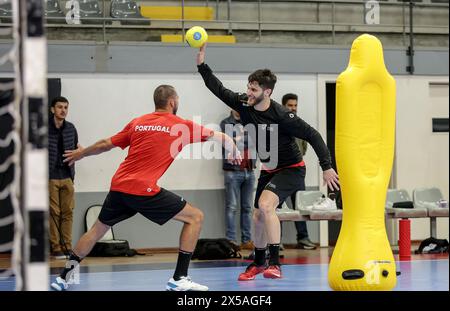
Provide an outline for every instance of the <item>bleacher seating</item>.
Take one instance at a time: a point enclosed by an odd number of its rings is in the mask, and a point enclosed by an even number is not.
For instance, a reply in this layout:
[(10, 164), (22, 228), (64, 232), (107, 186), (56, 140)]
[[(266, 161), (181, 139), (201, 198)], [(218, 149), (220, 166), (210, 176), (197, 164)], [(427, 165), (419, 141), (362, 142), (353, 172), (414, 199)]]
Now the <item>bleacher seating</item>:
[(296, 209), (298, 209), (302, 215), (308, 216), (310, 220), (342, 220), (342, 210), (338, 209), (336, 210), (328, 210), (324, 211), (322, 210), (317, 210), (310, 207), (324, 196), (321, 191), (298, 191), (296, 194), (296, 202), (297, 206)]
[[(412, 201), (407, 191), (403, 189), (389, 189), (387, 193), (385, 209), (386, 215), (390, 218), (422, 218), (449, 217), (449, 208), (437, 207), (436, 202), (443, 199), (442, 195), (439, 189), (435, 188), (419, 188), (414, 191), (414, 201)], [(311, 209), (311, 206), (324, 195), (319, 191), (298, 191), (296, 195), (297, 206), (295, 210), (289, 209), (284, 202), (281, 208), (276, 211), (281, 221), (316, 220), (338, 220), (342, 219), (342, 210), (337, 210), (323, 211)], [(413, 208), (403, 208), (393, 207), (394, 203), (401, 202), (409, 202), (413, 203)]]
[[(141, 6), (141, 12), (142, 16), (152, 19), (174, 20), (178, 20), (182, 18), (182, 6)], [(214, 12), (213, 8), (209, 7), (202, 7), (184, 6), (184, 18), (188, 20), (214, 20)]]
[(448, 216), (448, 207), (444, 208), (439, 206), (439, 201), (445, 200), (439, 188), (433, 187), (431, 188), (420, 188), (414, 189), (413, 194), (413, 199), (416, 206), (424, 208), (434, 215), (439, 216)]
[(394, 218), (419, 218), (428, 217), (427, 209), (420, 207), (418, 207), (413, 204), (413, 208), (401, 208), (393, 207), (394, 203), (412, 201), (407, 191), (403, 189), (388, 189), (387, 193), (385, 210), (389, 217)]
[(140, 9), (136, 2), (131, 0), (112, 0), (111, 2), (110, 13), (111, 17), (119, 19), (122, 25), (150, 25), (150, 19), (144, 18), (141, 14)]
[[(406, 190), (402, 189), (388, 189), (386, 198), (385, 211), (386, 217), (395, 219), (404, 218), (430, 218), (430, 229), (432, 237), (436, 237), (436, 217), (449, 217), (449, 208), (444, 208), (440, 207), (435, 203), (444, 199), (439, 189), (435, 188), (419, 188), (414, 191), (414, 201), (412, 201), (410, 196)], [(280, 221), (299, 221), (342, 220), (342, 209), (325, 211), (317, 210), (310, 207), (324, 195), (319, 191), (297, 191), (296, 198), (297, 205), (295, 210), (289, 209), (286, 203), (283, 203), (282, 207), (276, 211)], [(413, 208), (400, 208), (392, 206), (398, 202), (409, 202), (413, 204)]]
[(280, 221), (297, 221), (301, 219), (303, 220), (307, 220), (306, 219), (302, 219), (302, 216), (298, 210), (295, 210), (288, 208), (287, 204), (284, 202), (282, 205), (282, 207), (276, 211), (278, 218), (279, 216)]
[[(236, 44), (236, 39), (234, 35), (208, 35), (208, 44), (211, 43)], [(172, 43), (182, 42), (184, 41), (182, 35), (173, 34), (162, 34), (161, 37), (161, 42)]]
[(322, 198), (323, 194), (319, 191), (298, 191), (296, 194), (296, 203), (297, 205), (295, 210), (289, 209), (284, 202), (281, 208), (277, 210), (277, 214), (281, 222), (282, 221), (318, 220), (342, 220), (342, 210), (316, 210), (311, 208), (313, 204)]
[[(295, 209), (289, 209), (286, 203), (283, 203), (281, 208), (276, 211), (278, 217), (280, 221), (319, 221), (323, 220), (328, 221), (338, 221), (342, 219), (342, 210), (331, 210), (327, 211), (315, 210), (311, 208), (313, 204), (317, 202), (322, 198), (323, 194), (319, 191), (298, 191), (296, 194), (296, 205)], [(323, 245), (321, 241), (321, 246), (322, 246), (327, 245), (328, 241)]]
[(436, 237), (437, 229), (437, 224), (436, 217), (448, 217), (449, 213), (448, 202), (446, 208), (439, 206), (439, 202), (445, 200), (439, 188), (433, 187), (431, 188), (418, 188), (413, 190), (413, 196), (414, 204), (419, 207), (426, 209), (428, 212), (428, 217), (430, 217), (430, 231), (432, 237)]
[(104, 17), (102, 12), (100, 4), (98, 0), (77, 0), (79, 1), (80, 13), (80, 19), (82, 24), (101, 24), (102, 22), (100, 18)]
[(61, 8), (58, 0), (45, 0), (45, 5), (46, 3), (45, 9), (45, 13), (46, 22), (49, 23), (58, 23), (56, 24), (66, 23), (65, 19), (65, 15)]
[[(108, 41), (147, 41), (182, 42), (175, 34), (180, 34), (181, 27), (189, 28), (194, 25), (201, 25), (206, 28), (214, 29), (215, 34), (233, 34), (237, 37), (212, 37), (209, 42), (226, 44), (263, 42), (268, 43), (305, 44), (350, 44), (355, 32), (371, 32), (373, 27), (383, 36), (386, 44), (392, 46), (404, 46), (405, 41), (399, 41), (397, 36), (404, 32), (406, 19), (401, 14), (408, 13), (401, 4), (409, 5), (401, 0), (379, 0), (383, 17), (379, 26), (366, 25), (362, 19), (363, 9), (357, 3), (347, 4), (341, 1), (334, 2), (335, 8), (333, 16), (331, 12), (331, 0), (316, 0), (306, 1), (299, 0), (261, 1), (261, 14), (257, 14), (255, 1), (246, 0), (232, 0), (230, 7), (224, 0), (217, 3), (211, 2), (184, 2), (185, 7), (183, 11), (181, 2), (172, 1), (168, 2), (153, 0), (144, 1), (132, 0), (77, 0), (80, 6), (81, 24), (93, 24), (92, 28), (81, 26), (84, 30), (72, 35), (73, 30), (50, 25), (47, 29), (48, 39), (53, 40), (69, 40), (73, 37), (79, 40), (92, 40), (97, 37), (98, 26), (103, 24), (101, 17), (109, 18), (106, 24), (114, 23), (113, 30), (104, 31), (108, 36)], [(414, 30), (422, 39), (416, 41), (416, 47), (448, 46), (448, 0), (416, 0)], [(46, 0), (46, 23), (64, 23), (66, 15), (72, 8), (66, 6), (69, 0)], [(0, 0), (0, 22), (11, 22), (11, 0)], [(152, 33), (146, 32), (141, 26), (151, 23)], [(182, 10), (185, 21), (184, 25), (178, 21), (182, 18)], [(330, 30), (330, 24), (333, 20), (335, 24)], [(342, 37), (336, 42), (336, 34)], [(258, 16), (264, 17), (258, 22)], [(317, 7), (313, 4), (317, 1)], [(121, 24), (128, 27), (120, 27)]]
[(0, 0), (0, 21), (3, 23), (11, 23), (12, 21), (12, 7), (11, 0)]

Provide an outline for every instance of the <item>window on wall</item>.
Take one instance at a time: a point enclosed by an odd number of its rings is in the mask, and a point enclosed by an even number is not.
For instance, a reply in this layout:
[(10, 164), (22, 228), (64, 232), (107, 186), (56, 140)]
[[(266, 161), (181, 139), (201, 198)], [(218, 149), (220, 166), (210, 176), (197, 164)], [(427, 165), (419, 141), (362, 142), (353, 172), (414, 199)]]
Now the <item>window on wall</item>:
[(449, 90), (449, 83), (445, 82), (429, 82), (429, 95), (431, 108), (432, 118), (431, 122), (432, 124), (432, 132), (438, 133), (439, 132), (449, 132), (449, 114), (448, 110)]
[(433, 132), (449, 132), (449, 119), (447, 118), (433, 118), (432, 121), (433, 128)]

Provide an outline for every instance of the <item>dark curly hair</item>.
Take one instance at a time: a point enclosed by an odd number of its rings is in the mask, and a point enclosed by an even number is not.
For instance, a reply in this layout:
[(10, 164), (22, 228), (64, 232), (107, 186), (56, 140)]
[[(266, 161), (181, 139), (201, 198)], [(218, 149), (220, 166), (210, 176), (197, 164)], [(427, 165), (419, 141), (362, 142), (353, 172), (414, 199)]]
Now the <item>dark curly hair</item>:
[(267, 69), (259, 69), (249, 75), (248, 80), (248, 82), (257, 82), (262, 89), (263, 87), (263, 90), (268, 89), (274, 90), (274, 87), (277, 81), (277, 77), (276, 76), (271, 70)]

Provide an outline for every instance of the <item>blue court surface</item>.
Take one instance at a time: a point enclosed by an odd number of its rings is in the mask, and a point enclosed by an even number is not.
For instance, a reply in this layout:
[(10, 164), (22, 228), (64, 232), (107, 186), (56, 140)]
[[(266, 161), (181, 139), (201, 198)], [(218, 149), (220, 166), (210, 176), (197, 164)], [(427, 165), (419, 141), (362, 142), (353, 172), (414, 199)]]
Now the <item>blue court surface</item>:
[[(254, 281), (238, 282), (237, 277), (244, 269), (247, 263), (243, 262), (219, 262), (192, 263), (190, 270), (190, 275), (194, 281), (206, 285), (213, 291), (331, 291), (327, 280), (328, 264), (296, 264), (282, 266), (283, 280), (264, 279), (260, 274)], [(172, 276), (174, 264), (150, 264), (145, 265), (121, 265), (97, 267), (81, 267), (80, 283), (71, 285), (70, 291), (164, 291), (168, 279)], [(422, 260), (397, 262), (397, 269), (402, 273), (397, 279), (396, 291), (449, 291), (449, 259), (441, 260)], [(0, 279), (0, 291), (6, 291), (14, 290), (14, 278)]]

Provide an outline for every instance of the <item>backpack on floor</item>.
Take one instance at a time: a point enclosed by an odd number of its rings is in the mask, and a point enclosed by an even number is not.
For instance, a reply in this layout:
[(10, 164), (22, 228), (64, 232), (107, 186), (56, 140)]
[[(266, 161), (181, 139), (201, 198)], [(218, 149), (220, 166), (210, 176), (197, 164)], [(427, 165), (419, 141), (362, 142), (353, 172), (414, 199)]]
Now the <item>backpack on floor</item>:
[(449, 242), (445, 239), (438, 239), (431, 237), (422, 241), (419, 247), (416, 251), (415, 253), (418, 254), (423, 254), (427, 253), (431, 254), (444, 253), (449, 251)]
[(223, 259), (238, 258), (242, 258), (242, 255), (240, 254), (238, 246), (232, 243), (226, 239), (222, 238), (223, 239), (199, 239), (192, 257), (192, 259), (206, 260)]
[[(91, 251), (87, 256), (94, 257), (117, 257), (124, 256), (128, 257), (135, 256), (138, 252), (135, 250), (130, 248), (128, 241), (115, 239), (114, 234), (112, 226), (100, 240), (96, 243)], [(85, 216), (85, 226), (87, 231), (92, 227), (97, 219), (101, 209), (101, 205), (91, 205), (87, 210)]]

